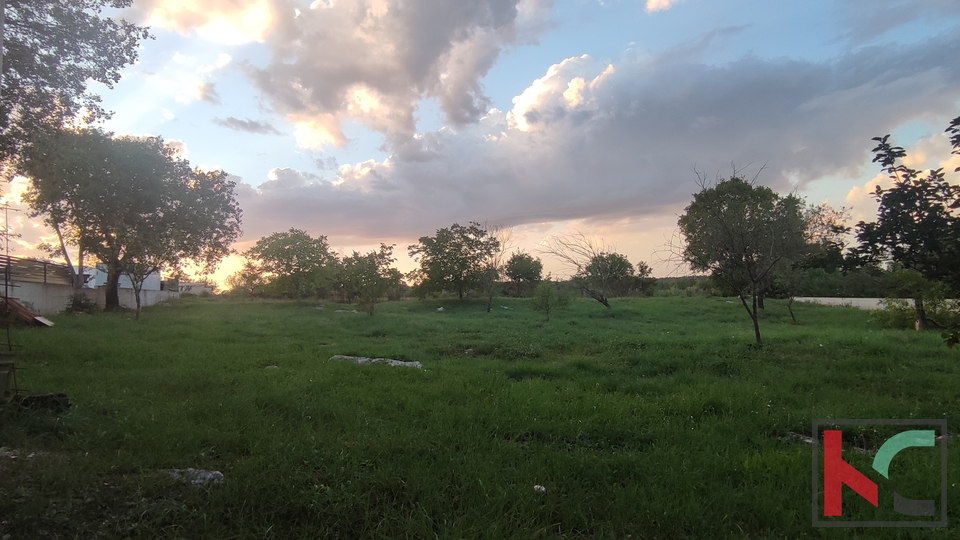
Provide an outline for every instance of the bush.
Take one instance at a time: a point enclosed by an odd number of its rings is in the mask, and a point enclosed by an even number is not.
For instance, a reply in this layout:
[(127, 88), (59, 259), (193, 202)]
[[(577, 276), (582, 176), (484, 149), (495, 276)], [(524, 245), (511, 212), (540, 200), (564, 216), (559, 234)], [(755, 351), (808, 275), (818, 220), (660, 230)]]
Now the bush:
[[(880, 301), (882, 308), (873, 312), (870, 317), (883, 327), (901, 329), (916, 329), (917, 315), (912, 299), (894, 298), (887, 298)], [(954, 328), (960, 325), (960, 303), (956, 300), (928, 299), (924, 301), (924, 307), (928, 321), (934, 326), (940, 328)]]
[(98, 312), (100, 308), (95, 302), (82, 293), (77, 293), (70, 296), (64, 311), (69, 314), (92, 314)]

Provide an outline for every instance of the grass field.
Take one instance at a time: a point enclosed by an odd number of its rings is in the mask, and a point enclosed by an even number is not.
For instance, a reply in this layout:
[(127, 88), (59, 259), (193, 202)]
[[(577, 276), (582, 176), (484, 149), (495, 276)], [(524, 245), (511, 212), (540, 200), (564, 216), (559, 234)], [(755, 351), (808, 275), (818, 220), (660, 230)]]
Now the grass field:
[[(860, 310), (794, 304), (801, 325), (792, 325), (784, 302), (768, 300), (761, 322), (765, 346), (755, 347), (750, 321), (740, 304), (721, 298), (651, 298), (614, 300), (611, 311), (592, 301), (578, 300), (548, 323), (522, 299), (497, 299), (494, 313), (484, 313), (482, 301), (410, 301), (381, 304), (376, 315), (337, 313), (333, 304), (230, 301), (211, 297), (146, 309), (140, 322), (128, 315), (58, 316), (54, 328), (17, 330), (19, 385), (33, 392), (65, 392), (76, 407), (66, 414), (0, 411), (0, 445), (19, 454), (16, 459), (0, 457), (0, 538), (412, 538), (956, 538), (958, 529), (818, 529), (811, 527), (811, 447), (788, 436), (808, 433), (813, 418), (959, 418), (960, 351), (947, 349), (936, 333), (881, 330)], [(174, 482), (164, 470), (189, 467), (223, 471), (225, 484), (196, 487)], [(334, 353), (421, 361), (424, 370), (327, 362)], [(897, 491), (914, 499), (940, 489), (936, 472), (898, 480)], [(847, 441), (868, 451), (856, 466), (865, 472), (885, 434), (866, 427)], [(870, 520), (878, 511), (845, 489), (845, 516)], [(949, 452), (951, 508), (957, 510), (960, 455), (954, 442)], [(907, 455), (893, 465), (915, 472), (929, 462)]]

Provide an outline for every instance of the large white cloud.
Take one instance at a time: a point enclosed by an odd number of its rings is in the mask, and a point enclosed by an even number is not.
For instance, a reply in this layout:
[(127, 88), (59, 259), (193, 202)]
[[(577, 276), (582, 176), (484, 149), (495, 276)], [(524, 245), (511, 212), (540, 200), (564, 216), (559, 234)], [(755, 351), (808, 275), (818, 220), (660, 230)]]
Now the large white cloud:
[(264, 41), (271, 30), (278, 13), (278, 4), (273, 0), (204, 0), (200, 2), (193, 0), (138, 0), (128, 11), (126, 16), (142, 24), (172, 30), (184, 34), (196, 32), (207, 40), (230, 45)]
[(475, 122), (490, 107), (481, 80), (494, 65), (503, 46), (519, 44), (536, 36), (549, 16), (552, 0), (475, 0), (468, 2), (449, 0), (341, 0), (326, 2), (318, 0), (308, 9), (294, 8), (290, 1), (287, 9), (278, 9), (274, 28), (268, 40), (274, 58), (264, 67), (248, 66), (248, 73), (260, 91), (267, 96), (275, 109), (295, 124), (300, 146), (315, 147), (344, 143), (343, 122), (349, 118), (385, 135), (389, 146), (396, 147), (411, 139), (417, 130), (415, 113), (422, 98), (436, 98), (449, 124), (458, 127)]
[(783, 192), (824, 177), (856, 177), (869, 159), (871, 137), (888, 133), (902, 123), (919, 118), (941, 121), (956, 114), (960, 92), (960, 38), (948, 36), (909, 47), (870, 48), (851, 53), (827, 63), (747, 57), (727, 65), (713, 66), (700, 62), (694, 47), (657, 56), (633, 54), (611, 66), (581, 55), (555, 65), (516, 99), (509, 112), (491, 111), (475, 124), (417, 135), (399, 147), (389, 160), (346, 166), (316, 181), (287, 183), (283, 189), (248, 190), (243, 201), (248, 232), (259, 236), (295, 224), (323, 234), (373, 238), (402, 235), (414, 238), (457, 221), (484, 220), (510, 225), (579, 219), (619, 219), (680, 210), (696, 188), (691, 166), (711, 174), (729, 172), (729, 164), (767, 166), (759, 180)]

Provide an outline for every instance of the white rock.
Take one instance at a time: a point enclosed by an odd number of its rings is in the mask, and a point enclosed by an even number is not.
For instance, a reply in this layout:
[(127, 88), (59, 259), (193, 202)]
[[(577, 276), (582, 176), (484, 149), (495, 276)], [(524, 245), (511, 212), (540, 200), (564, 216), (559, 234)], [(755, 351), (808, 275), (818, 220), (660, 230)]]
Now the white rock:
[(175, 469), (167, 471), (171, 478), (196, 485), (213, 484), (221, 484), (225, 482), (224, 475), (218, 471), (212, 471), (200, 469), (186, 468), (188, 469)]
[(341, 355), (335, 355), (328, 359), (328, 361), (337, 361), (350, 362), (362, 365), (367, 364), (385, 364), (396, 367), (414, 367), (418, 369), (422, 369), (422, 364), (418, 361), (408, 362), (391, 359), (381, 358), (372, 358)]

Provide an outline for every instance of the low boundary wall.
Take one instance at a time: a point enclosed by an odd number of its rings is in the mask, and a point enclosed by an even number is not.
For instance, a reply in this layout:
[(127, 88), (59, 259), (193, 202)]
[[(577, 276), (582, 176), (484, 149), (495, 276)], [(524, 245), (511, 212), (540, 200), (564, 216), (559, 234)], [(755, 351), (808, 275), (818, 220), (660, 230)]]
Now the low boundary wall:
[[(75, 289), (68, 285), (45, 283), (27, 283), (11, 281), (10, 296), (40, 315), (50, 315), (62, 312), (65, 308), (71, 295), (75, 294)], [(165, 291), (147, 290), (140, 293), (142, 306), (145, 307), (181, 297), (178, 291)], [(125, 308), (136, 309), (136, 296), (133, 290), (120, 288), (119, 293), (120, 305)], [(82, 289), (83, 294), (102, 308), (105, 306), (105, 287), (96, 289)], [(3, 283), (0, 279), (0, 293), (3, 293)]]

